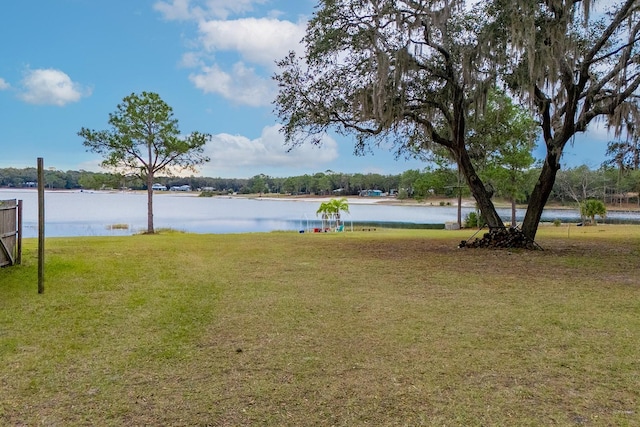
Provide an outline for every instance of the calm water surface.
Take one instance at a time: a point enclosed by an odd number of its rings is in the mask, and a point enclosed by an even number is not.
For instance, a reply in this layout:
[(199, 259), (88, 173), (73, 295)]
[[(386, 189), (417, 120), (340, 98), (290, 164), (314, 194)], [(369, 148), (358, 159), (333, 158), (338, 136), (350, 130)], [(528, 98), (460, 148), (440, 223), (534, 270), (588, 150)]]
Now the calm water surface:
[[(155, 193), (154, 200), (154, 227), (159, 228), (169, 228), (196, 233), (231, 233), (264, 232), (279, 230), (303, 230), (320, 226), (320, 222), (315, 213), (319, 206), (318, 201), (253, 199), (220, 197), (206, 198), (190, 193)], [(106, 192), (53, 191), (45, 193), (45, 231), (47, 237), (105, 235), (128, 235), (146, 230), (146, 193)], [(356, 200), (350, 203), (350, 214), (343, 215), (348, 227), (350, 223), (376, 223), (400, 226), (415, 227), (426, 224), (442, 224), (457, 219), (457, 207), (423, 206), (398, 206), (370, 203), (358, 204)], [(33, 190), (0, 190), (0, 200), (11, 199), (23, 200), (23, 229), (25, 237), (37, 237), (37, 192)], [(579, 221), (578, 212), (570, 210), (545, 210), (542, 221), (551, 221), (557, 218), (566, 221)], [(608, 221), (625, 220), (640, 221), (640, 212), (616, 213), (608, 214)], [(129, 228), (122, 230), (113, 230), (110, 226), (123, 223)], [(506, 209), (498, 211), (506, 219), (510, 219), (510, 210)], [(463, 217), (474, 209), (466, 206), (463, 210)], [(523, 217), (525, 211), (518, 211), (519, 220)]]

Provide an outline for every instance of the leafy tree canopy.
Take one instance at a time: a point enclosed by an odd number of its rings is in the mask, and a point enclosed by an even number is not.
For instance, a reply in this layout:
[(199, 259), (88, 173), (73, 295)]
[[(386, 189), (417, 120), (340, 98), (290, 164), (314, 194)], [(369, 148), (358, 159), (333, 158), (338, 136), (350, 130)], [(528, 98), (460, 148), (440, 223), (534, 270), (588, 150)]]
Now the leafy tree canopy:
[(169, 174), (173, 170), (195, 170), (196, 166), (210, 160), (204, 153), (204, 147), (211, 135), (194, 132), (185, 137), (180, 134), (177, 120), (173, 116), (172, 108), (161, 99), (157, 93), (143, 92), (139, 95), (132, 94), (124, 98), (115, 111), (109, 115), (110, 129), (98, 131), (82, 128), (77, 134), (84, 139), (83, 144), (88, 150), (103, 155), (103, 167), (114, 169), (120, 172), (137, 176), (146, 182), (148, 194), (148, 233), (154, 233), (153, 220), (152, 187), (155, 174), (161, 171)]
[(114, 169), (146, 179), (149, 175), (154, 176), (158, 171), (168, 172), (185, 169), (195, 171), (195, 167), (210, 160), (204, 153), (204, 147), (211, 135), (194, 132), (184, 138), (180, 133), (177, 120), (173, 116), (173, 109), (155, 93), (143, 92), (139, 95), (132, 94), (124, 98), (122, 103), (118, 104), (116, 111), (109, 114), (110, 129), (98, 131), (82, 128), (78, 133), (84, 140), (83, 144), (88, 150), (103, 155), (102, 165), (106, 168)]

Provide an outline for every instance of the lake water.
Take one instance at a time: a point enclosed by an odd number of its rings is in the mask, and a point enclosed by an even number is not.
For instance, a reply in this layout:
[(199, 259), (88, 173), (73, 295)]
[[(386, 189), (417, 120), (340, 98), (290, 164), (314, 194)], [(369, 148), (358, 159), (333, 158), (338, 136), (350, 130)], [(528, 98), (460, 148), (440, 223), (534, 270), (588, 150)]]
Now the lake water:
[[(154, 227), (167, 228), (196, 233), (231, 233), (264, 232), (280, 230), (298, 231), (319, 227), (321, 223), (315, 214), (320, 202), (316, 200), (275, 200), (267, 198), (250, 199), (239, 197), (199, 197), (194, 193), (157, 192), (154, 196)], [(146, 193), (122, 192), (108, 192), (52, 191), (45, 193), (45, 233), (47, 237), (104, 235), (129, 235), (146, 230)], [(373, 224), (391, 226), (419, 227), (431, 224), (440, 224), (457, 221), (457, 208), (453, 206), (399, 206), (375, 203), (369, 198), (352, 198), (349, 205), (350, 214), (342, 214), (347, 228), (352, 224)], [(0, 200), (13, 199), (23, 200), (23, 233), (26, 238), (37, 236), (37, 190), (6, 190), (0, 191)], [(565, 222), (579, 222), (577, 210), (551, 210), (544, 211), (543, 221), (552, 221), (557, 218)], [(640, 212), (610, 212), (606, 222), (632, 221), (640, 223)], [(510, 218), (510, 209), (499, 209), (499, 213), (507, 222)], [(110, 229), (114, 224), (125, 224), (128, 229)], [(471, 207), (463, 207), (463, 217), (475, 209)], [(519, 221), (524, 215), (524, 211), (518, 210)]]

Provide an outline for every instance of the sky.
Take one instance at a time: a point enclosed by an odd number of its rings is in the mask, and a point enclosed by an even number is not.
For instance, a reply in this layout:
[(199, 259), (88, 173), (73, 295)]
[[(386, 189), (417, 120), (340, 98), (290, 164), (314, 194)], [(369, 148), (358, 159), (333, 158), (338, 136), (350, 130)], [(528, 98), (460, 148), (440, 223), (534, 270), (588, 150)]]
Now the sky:
[[(144, 91), (157, 93), (172, 108), (182, 134), (197, 131), (213, 135), (205, 150), (212, 160), (200, 168), (196, 175), (229, 178), (247, 178), (260, 174), (283, 177), (323, 172), (399, 174), (408, 169), (423, 169), (427, 164), (415, 159), (396, 158), (394, 152), (381, 149), (365, 156), (354, 156), (354, 138), (330, 134), (325, 137), (323, 147), (301, 146), (288, 153), (272, 103), (278, 89), (272, 77), (277, 70), (275, 62), (292, 50), (303, 53), (302, 40), (308, 19), (312, 16), (316, 0), (10, 0), (4, 2), (0, 35), (0, 167), (35, 167), (38, 157), (44, 158), (45, 168), (100, 171), (101, 156), (87, 151), (77, 133), (83, 127), (98, 130), (109, 129), (108, 116), (126, 96)], [(586, 165), (597, 168), (603, 161), (607, 142), (613, 138), (600, 126), (577, 138), (567, 149), (562, 162), (568, 166)], [(543, 148), (538, 146), (535, 155), (543, 157)]]

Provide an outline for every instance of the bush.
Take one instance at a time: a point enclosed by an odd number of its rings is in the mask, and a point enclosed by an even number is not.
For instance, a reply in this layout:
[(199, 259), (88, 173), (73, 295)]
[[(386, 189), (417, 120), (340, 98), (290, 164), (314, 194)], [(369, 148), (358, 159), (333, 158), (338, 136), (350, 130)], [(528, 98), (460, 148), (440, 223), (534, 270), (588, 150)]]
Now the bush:
[(476, 212), (471, 212), (466, 215), (464, 223), (466, 228), (480, 228), (484, 226), (485, 222), (482, 217), (483, 216), (479, 216)]
[(557, 227), (559, 227), (561, 224), (561, 220), (559, 219), (554, 219), (553, 221), (553, 225)]

